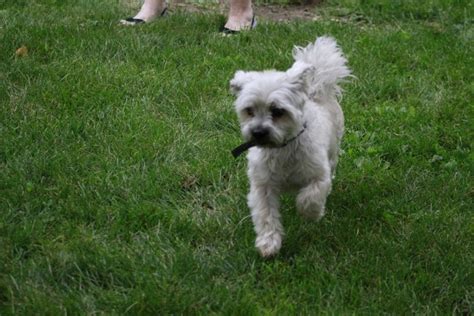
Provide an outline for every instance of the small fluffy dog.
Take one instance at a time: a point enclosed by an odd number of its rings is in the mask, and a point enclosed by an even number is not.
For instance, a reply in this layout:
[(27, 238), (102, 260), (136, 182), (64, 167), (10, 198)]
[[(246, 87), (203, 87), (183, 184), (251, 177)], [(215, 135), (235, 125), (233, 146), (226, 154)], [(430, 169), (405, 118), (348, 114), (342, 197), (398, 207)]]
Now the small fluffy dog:
[(236, 95), (235, 108), (239, 118), (242, 133), (246, 142), (233, 151), (235, 157), (248, 149), (248, 175), (250, 182), (250, 191), (248, 195), (248, 204), (250, 208), (256, 234), (256, 247), (264, 258), (276, 254), (281, 247), (283, 232), (279, 211), (279, 196), (282, 191), (297, 190), (297, 212), (308, 218), (318, 220), (324, 215), (326, 198), (330, 192), (332, 179), (335, 172), (344, 125), (343, 113), (337, 99), (342, 94), (338, 83), (351, 74), (346, 64), (346, 60), (334, 39), (327, 37), (318, 37), (315, 42), (305, 47), (295, 47), (293, 51), (294, 63), (286, 72), (272, 70), (260, 72), (252, 71), (237, 71), (230, 83), (232, 92)]

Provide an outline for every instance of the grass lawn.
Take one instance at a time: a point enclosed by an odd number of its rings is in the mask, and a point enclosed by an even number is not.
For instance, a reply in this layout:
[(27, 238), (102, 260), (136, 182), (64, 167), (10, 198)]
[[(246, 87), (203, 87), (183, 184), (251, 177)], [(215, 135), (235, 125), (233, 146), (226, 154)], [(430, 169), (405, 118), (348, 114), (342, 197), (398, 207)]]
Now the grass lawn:
[[(317, 8), (318, 20), (285, 23), (261, 22), (255, 31), (224, 39), (216, 32), (224, 22), (223, 15), (174, 12), (158, 22), (131, 28), (116, 23), (133, 12), (120, 1), (0, 0), (0, 314), (246, 314), (471, 314), (474, 309), (474, 167), (473, 141), (474, 137), (474, 4), (468, 0), (402, 1), (374, 0), (329, 0)], [(319, 223), (305, 221), (296, 215), (293, 196), (285, 196), (281, 207), (286, 236), (281, 253), (275, 259), (262, 260), (254, 248), (254, 233), (246, 203), (247, 183), (244, 158), (234, 160), (229, 151), (242, 141), (227, 83), (237, 69), (289, 68), (293, 44), (304, 45), (324, 33), (337, 38), (357, 79), (346, 85), (342, 103), (346, 118), (346, 133), (334, 187), (328, 201), (328, 215)], [(22, 44), (28, 48), (28, 54), (14, 53)]]

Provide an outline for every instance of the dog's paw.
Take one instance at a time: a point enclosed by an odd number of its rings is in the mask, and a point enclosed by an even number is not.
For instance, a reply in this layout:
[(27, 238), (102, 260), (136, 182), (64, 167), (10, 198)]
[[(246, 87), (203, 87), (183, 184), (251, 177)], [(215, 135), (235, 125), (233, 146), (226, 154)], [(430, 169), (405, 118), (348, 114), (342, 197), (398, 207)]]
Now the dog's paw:
[(324, 216), (325, 212), (324, 205), (317, 199), (313, 196), (308, 196), (304, 193), (298, 195), (296, 199), (296, 208), (300, 214), (306, 218), (311, 220), (318, 221)]
[(314, 207), (307, 207), (309, 208), (303, 207), (297, 207), (298, 213), (304, 217), (311, 220), (318, 221), (322, 219), (323, 218), (325, 214), (325, 210), (324, 206), (322, 207), (315, 205), (312, 206)]
[(262, 257), (270, 257), (277, 254), (279, 251), (281, 247), (282, 240), (282, 236), (278, 233), (277, 232), (273, 232), (273, 233), (262, 235), (264, 236), (259, 236), (257, 237), (255, 245)]
[(323, 186), (323, 192), (321, 192), (319, 185), (313, 184), (315, 185), (310, 185), (302, 189), (296, 198), (296, 208), (301, 215), (309, 219), (319, 221), (324, 216), (325, 212), (324, 204), (326, 203), (326, 198), (328, 190), (328, 186)]

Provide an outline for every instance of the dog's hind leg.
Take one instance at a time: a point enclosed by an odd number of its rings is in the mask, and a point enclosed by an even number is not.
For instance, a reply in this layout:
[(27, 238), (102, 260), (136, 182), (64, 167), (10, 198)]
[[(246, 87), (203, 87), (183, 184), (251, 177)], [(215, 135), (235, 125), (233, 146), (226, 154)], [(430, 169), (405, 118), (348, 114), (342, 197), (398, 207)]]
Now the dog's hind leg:
[(296, 200), (297, 208), (298, 212), (305, 217), (316, 220), (320, 220), (324, 216), (325, 212), (325, 207), (326, 199), (330, 192), (331, 188), (331, 180), (329, 177), (326, 179), (312, 182), (308, 185), (302, 188), (299, 192)]
[(252, 218), (254, 224), (254, 228), (257, 236), (255, 244), (261, 255), (265, 257), (275, 255), (280, 250), (282, 241), (283, 232), (283, 228), (280, 221), (280, 215), (278, 210), (279, 204), (278, 196), (273, 187), (269, 185), (258, 185), (254, 183), (251, 183), (251, 188), (248, 197), (248, 204), (251, 210)]

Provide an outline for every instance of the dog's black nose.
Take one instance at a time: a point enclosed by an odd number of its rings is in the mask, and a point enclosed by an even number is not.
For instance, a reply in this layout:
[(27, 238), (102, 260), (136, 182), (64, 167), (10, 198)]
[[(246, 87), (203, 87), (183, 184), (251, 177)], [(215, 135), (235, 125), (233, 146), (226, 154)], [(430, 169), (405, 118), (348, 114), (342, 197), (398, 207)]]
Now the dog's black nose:
[(258, 127), (252, 130), (252, 136), (257, 140), (261, 140), (268, 136), (269, 132), (268, 128)]

